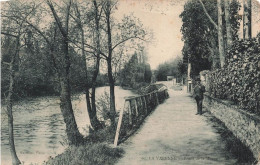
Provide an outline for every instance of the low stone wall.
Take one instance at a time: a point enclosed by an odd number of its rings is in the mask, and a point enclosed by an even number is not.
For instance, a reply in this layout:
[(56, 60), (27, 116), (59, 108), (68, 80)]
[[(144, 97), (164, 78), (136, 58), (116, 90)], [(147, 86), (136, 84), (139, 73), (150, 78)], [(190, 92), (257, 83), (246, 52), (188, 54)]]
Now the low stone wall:
[(214, 98), (213, 98), (207, 94), (205, 94), (203, 105), (217, 118), (223, 122), (230, 131), (232, 131), (235, 136), (240, 139), (242, 143), (249, 147), (253, 154), (256, 159), (259, 160), (260, 156), (260, 117), (254, 115), (241, 110), (235, 105), (228, 101), (221, 100)]

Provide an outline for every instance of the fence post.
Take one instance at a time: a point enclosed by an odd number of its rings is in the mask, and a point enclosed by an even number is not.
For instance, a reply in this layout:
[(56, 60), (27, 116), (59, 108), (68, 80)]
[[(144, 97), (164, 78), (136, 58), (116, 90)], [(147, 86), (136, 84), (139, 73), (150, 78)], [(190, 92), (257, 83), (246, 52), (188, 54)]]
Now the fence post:
[(147, 95), (144, 95), (145, 102), (147, 115), (149, 114), (149, 100), (147, 99)]
[(153, 108), (152, 102), (153, 104), (152, 99), (152, 93), (150, 93), (149, 96), (149, 103), (150, 107), (149, 108), (149, 112), (151, 112)]
[(159, 105), (158, 92), (155, 92), (157, 105)]
[(133, 122), (132, 117), (131, 104), (130, 100), (128, 100), (129, 106), (128, 107), (129, 119), (129, 123), (132, 127)]
[(118, 143), (118, 140), (121, 126), (122, 122), (123, 114), (125, 107), (126, 101), (124, 104), (124, 108), (120, 110), (120, 113), (117, 126), (116, 133), (114, 141), (114, 147), (116, 147)]
[(142, 97), (141, 95), (140, 97), (138, 97), (140, 104), (140, 114), (143, 115), (144, 113), (144, 109)]
[(142, 97), (144, 101), (144, 107), (145, 115), (147, 115), (147, 109), (146, 100), (145, 96)]
[(138, 102), (136, 101), (138, 101), (136, 97), (135, 99), (135, 105), (136, 115), (137, 119), (139, 115), (138, 108)]

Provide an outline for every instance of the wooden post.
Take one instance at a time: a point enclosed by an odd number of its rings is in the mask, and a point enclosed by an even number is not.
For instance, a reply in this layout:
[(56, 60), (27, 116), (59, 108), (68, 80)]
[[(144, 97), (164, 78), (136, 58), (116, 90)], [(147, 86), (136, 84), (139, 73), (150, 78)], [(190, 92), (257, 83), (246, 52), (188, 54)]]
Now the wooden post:
[(151, 112), (153, 107), (152, 102), (152, 93), (150, 93), (149, 96), (149, 103), (150, 107), (149, 108), (149, 112)]
[(148, 106), (149, 106), (147, 102), (147, 97), (148, 96), (144, 95), (145, 104), (146, 110), (146, 114), (147, 116), (149, 111), (148, 110)]
[(157, 105), (159, 105), (158, 92), (156, 92), (155, 95), (156, 95), (156, 99)]
[(119, 134), (120, 132), (120, 128), (122, 123), (123, 113), (125, 108), (126, 102), (125, 100), (124, 107), (124, 108), (120, 110), (119, 120), (118, 121), (116, 133), (114, 141), (114, 147), (116, 147), (118, 143)]
[(143, 104), (144, 102), (144, 107), (145, 115), (147, 115), (147, 109), (146, 100), (145, 96), (142, 97), (144, 101)]
[(143, 103), (142, 96), (138, 97), (138, 98), (140, 102), (140, 108), (141, 106), (140, 110), (140, 113), (143, 114), (144, 114), (144, 107)]
[(133, 126), (132, 125), (133, 123), (132, 117), (131, 104), (130, 100), (128, 100), (129, 106), (128, 106), (129, 120), (129, 125)]
[(138, 104), (137, 99), (139, 98), (135, 98), (135, 104), (136, 116), (137, 118), (139, 115), (138, 108)]

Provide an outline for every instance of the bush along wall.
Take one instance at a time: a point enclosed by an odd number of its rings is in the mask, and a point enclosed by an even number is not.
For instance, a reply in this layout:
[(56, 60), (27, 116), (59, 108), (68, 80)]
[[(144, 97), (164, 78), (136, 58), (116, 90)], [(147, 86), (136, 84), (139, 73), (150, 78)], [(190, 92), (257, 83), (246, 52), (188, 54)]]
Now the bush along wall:
[(241, 40), (234, 42), (233, 46), (227, 51), (226, 65), (221, 69), (213, 71), (208, 74), (209, 91), (210, 95), (216, 98), (230, 100), (236, 103), (241, 108), (260, 115), (260, 96), (259, 98), (260, 90), (260, 35), (257, 36), (259, 37), (248, 40)]

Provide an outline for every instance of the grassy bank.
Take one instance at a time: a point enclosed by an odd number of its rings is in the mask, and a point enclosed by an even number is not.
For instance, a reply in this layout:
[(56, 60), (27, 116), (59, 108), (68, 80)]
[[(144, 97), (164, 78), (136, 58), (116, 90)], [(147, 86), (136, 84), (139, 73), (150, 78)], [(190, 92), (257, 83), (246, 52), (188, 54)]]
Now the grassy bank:
[(59, 155), (54, 158), (49, 159), (48, 161), (43, 164), (47, 165), (111, 165), (115, 163), (122, 155), (123, 152), (122, 149), (114, 148), (109, 147), (107, 144), (101, 143), (96, 143), (94, 144), (86, 144), (76, 147), (74, 146), (69, 148), (63, 153)]
[(121, 158), (124, 153), (123, 149), (117, 148), (113, 148), (108, 144), (112, 144), (115, 132), (112, 128), (109, 127), (98, 131), (85, 138), (83, 143), (79, 146), (72, 146), (66, 149), (66, 151), (59, 155), (53, 158), (51, 158), (46, 162), (42, 163), (45, 165), (111, 165), (115, 163), (119, 158)]

